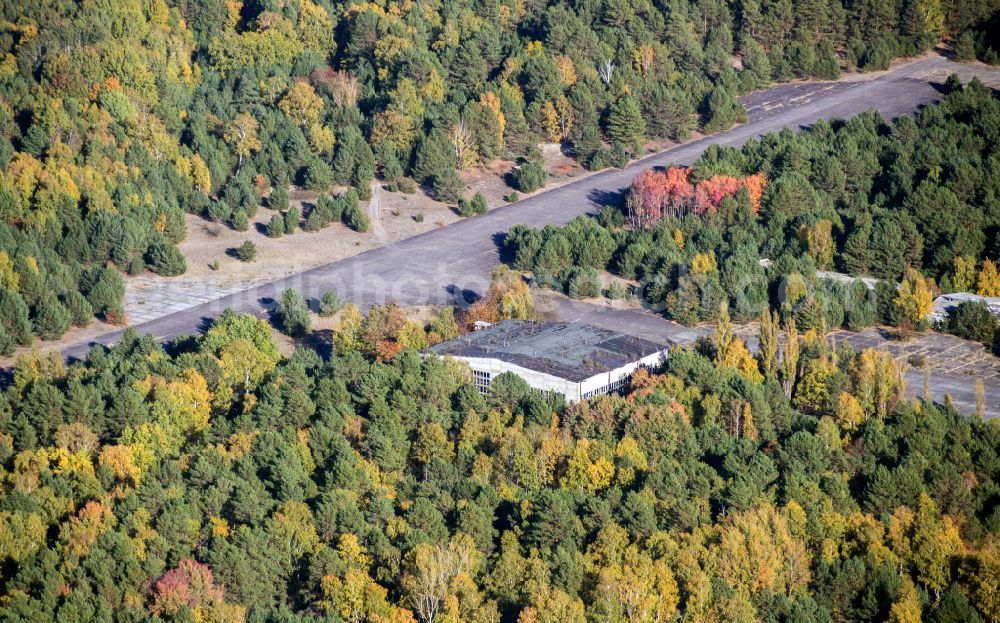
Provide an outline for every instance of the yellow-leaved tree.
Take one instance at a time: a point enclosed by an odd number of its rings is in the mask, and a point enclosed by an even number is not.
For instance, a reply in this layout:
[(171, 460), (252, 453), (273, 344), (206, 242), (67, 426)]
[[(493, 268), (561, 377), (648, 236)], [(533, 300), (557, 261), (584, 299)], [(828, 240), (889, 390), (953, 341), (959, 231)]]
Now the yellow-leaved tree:
[(905, 376), (906, 365), (897, 363), (889, 352), (869, 348), (862, 351), (857, 358), (852, 374), (854, 385), (854, 395), (866, 414), (874, 414), (882, 420), (891, 413), (897, 404), (904, 399), (907, 383)]
[(435, 623), (440, 615), (459, 612), (481, 599), (472, 580), (478, 570), (482, 556), (475, 546), (475, 541), (468, 535), (459, 532), (446, 544), (436, 544), (420, 543), (409, 552), (404, 560), (403, 588), (414, 611), (422, 623)]
[(211, 397), (206, 380), (202, 375), (193, 369), (187, 369), (178, 374), (176, 378), (168, 381), (160, 377), (150, 377), (136, 384), (137, 389), (145, 390), (151, 402), (150, 412), (157, 424), (170, 434), (189, 436), (205, 431), (208, 427), (211, 410)]
[(246, 112), (237, 114), (225, 130), (224, 138), (233, 148), (239, 159), (238, 164), (238, 171), (242, 166), (244, 160), (251, 153), (261, 149), (261, 144), (258, 136), (259, 124), (253, 116)]
[(900, 311), (901, 322), (907, 322), (913, 327), (919, 327), (927, 318), (933, 310), (933, 292), (926, 279), (914, 268), (908, 268), (904, 274), (897, 291), (895, 306)]
[(369, 576), (370, 557), (366, 549), (354, 534), (347, 533), (340, 536), (336, 551), (346, 570), (336, 575), (326, 575), (321, 580), (320, 585), (323, 596), (319, 603), (327, 612), (336, 613), (346, 621), (355, 622), (383, 621), (387, 623), (413, 623), (414, 619), (411, 611), (391, 605), (387, 599), (388, 591)]
[(747, 349), (743, 340), (733, 334), (732, 325), (727, 307), (724, 302), (720, 307), (720, 313), (716, 331), (712, 334), (711, 338), (716, 350), (716, 363), (721, 366), (732, 368), (747, 380), (753, 383), (763, 383), (764, 377), (760, 371), (758, 363)]
[(654, 560), (646, 553), (641, 551), (634, 545), (629, 545), (625, 550), (621, 562), (603, 566), (598, 573), (597, 586), (598, 601), (593, 605), (600, 620), (619, 620), (636, 623), (673, 620), (679, 601), (679, 588), (669, 565), (663, 560)]
[(961, 256), (956, 256), (953, 260), (953, 270), (951, 279), (953, 290), (960, 292), (970, 291), (976, 283), (976, 269), (975, 262), (968, 258)]
[(1000, 296), (1000, 274), (995, 263), (988, 258), (984, 258), (977, 280), (977, 293), (984, 296)]

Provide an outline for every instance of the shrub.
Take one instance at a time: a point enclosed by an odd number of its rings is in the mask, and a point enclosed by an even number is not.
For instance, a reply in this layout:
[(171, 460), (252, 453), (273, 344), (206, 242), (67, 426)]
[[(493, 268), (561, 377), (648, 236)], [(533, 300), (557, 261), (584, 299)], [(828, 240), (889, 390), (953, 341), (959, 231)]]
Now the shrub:
[(419, 212), (413, 217), (415, 222), (420, 223), (424, 222), (425, 218), (425, 216), (423, 212)]
[(285, 219), (279, 214), (274, 214), (270, 220), (266, 228), (266, 235), (271, 238), (280, 238), (285, 232)]
[(601, 281), (599, 273), (594, 268), (586, 267), (574, 271), (568, 281), (568, 292), (569, 296), (576, 299), (589, 298), (599, 296), (601, 292)]
[(278, 320), (284, 333), (293, 337), (300, 337), (310, 330), (311, 323), (308, 306), (300, 293), (292, 289), (286, 289), (282, 294), (277, 310)]
[(465, 217), (471, 217), (474, 213), (471, 202), (463, 198), (458, 200), (457, 208), (460, 216)]
[(547, 175), (540, 160), (530, 160), (514, 170), (513, 177), (516, 188), (522, 192), (530, 193), (544, 186)]
[(256, 245), (250, 240), (245, 240), (235, 251), (235, 255), (240, 261), (247, 262), (251, 262), (255, 261), (257, 253)]
[(213, 271), (215, 271), (219, 270), (220, 266), (220, 262), (216, 259), (217, 260), (213, 260), (208, 263), (208, 268)]
[(342, 308), (342, 303), (336, 293), (332, 291), (327, 291), (320, 297), (318, 314), (323, 317), (327, 317), (335, 315)]
[(284, 233), (289, 235), (293, 234), (299, 222), (299, 209), (293, 206), (284, 214)]
[(416, 183), (413, 179), (408, 177), (405, 177), (398, 181), (398, 187), (399, 191), (405, 194), (413, 194), (417, 191), (417, 187)]
[(607, 289), (607, 298), (613, 300), (621, 300), (627, 298), (627, 292), (623, 285), (619, 282), (616, 281), (611, 283)]
[(151, 244), (147, 253), (146, 262), (149, 269), (153, 272), (162, 276), (176, 276), (182, 274), (186, 271), (186, 259), (179, 249), (164, 238), (160, 238)]
[(480, 193), (478, 192), (473, 195), (471, 202), (471, 208), (474, 214), (485, 214), (488, 210), (488, 206), (485, 197)]
[(369, 224), (369, 219), (362, 209), (356, 205), (345, 208), (343, 221), (350, 228), (360, 233), (368, 232)]
[(540, 288), (557, 289), (561, 290), (562, 286), (558, 279), (548, 271), (542, 270), (534, 271), (532, 277), (532, 284)]

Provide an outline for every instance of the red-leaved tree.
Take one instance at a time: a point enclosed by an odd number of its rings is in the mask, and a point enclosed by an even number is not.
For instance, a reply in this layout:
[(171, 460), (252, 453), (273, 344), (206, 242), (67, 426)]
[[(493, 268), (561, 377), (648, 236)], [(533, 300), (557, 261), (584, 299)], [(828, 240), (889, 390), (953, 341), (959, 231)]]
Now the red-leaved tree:
[(154, 614), (172, 616), (185, 607), (195, 610), (202, 606), (214, 606), (223, 602), (224, 592), (222, 588), (215, 585), (212, 573), (208, 566), (192, 560), (187, 559), (179, 561), (177, 568), (169, 570), (155, 582), (152, 590), (153, 602), (150, 609)]
[(742, 178), (724, 175), (716, 175), (697, 184), (691, 183), (687, 167), (674, 167), (664, 171), (648, 169), (635, 176), (626, 196), (626, 207), (630, 225), (636, 229), (650, 228), (666, 216), (681, 218), (691, 213), (701, 216), (709, 212), (715, 212), (723, 199), (736, 195), (743, 188), (747, 188), (755, 215), (759, 212), (761, 196), (768, 180), (762, 172)]
[(735, 195), (741, 187), (741, 179), (732, 176), (716, 175), (699, 183), (695, 191), (695, 204), (694, 213), (700, 216), (708, 212), (715, 212), (722, 200)]

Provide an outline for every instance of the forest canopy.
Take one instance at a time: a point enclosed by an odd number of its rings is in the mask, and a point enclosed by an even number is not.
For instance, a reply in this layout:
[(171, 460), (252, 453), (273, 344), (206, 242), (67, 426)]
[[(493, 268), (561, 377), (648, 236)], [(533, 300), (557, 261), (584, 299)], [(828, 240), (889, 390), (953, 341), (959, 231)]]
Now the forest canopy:
[(0, 619), (13, 622), (45, 620), (412, 623), (550, 623), (689, 621), (988, 621), (998, 618), (1000, 426), (929, 401), (906, 399), (901, 367), (882, 352), (833, 348), (817, 333), (786, 326), (784, 351), (763, 332), (762, 356), (755, 360), (725, 322), (698, 349), (673, 352), (663, 370), (636, 373), (627, 392), (567, 406), (509, 374), (495, 378), (487, 396), (478, 394), (467, 367), (404, 347), (367, 354), (363, 344), (341, 341), (328, 361), (307, 348), (280, 357), (266, 322), (227, 312), (201, 337), (181, 338), (169, 347), (130, 331), (111, 350), (95, 346), (84, 360), (65, 365), (58, 356), (22, 358), (0, 400)]

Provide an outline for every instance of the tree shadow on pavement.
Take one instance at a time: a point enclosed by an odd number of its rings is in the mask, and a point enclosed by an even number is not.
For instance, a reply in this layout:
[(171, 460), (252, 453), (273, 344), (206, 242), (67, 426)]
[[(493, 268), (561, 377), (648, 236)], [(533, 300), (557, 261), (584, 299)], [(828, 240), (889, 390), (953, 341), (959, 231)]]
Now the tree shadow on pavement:
[(610, 191), (602, 189), (593, 189), (588, 192), (587, 199), (598, 209), (608, 206), (618, 206), (624, 197), (625, 189), (619, 189), (615, 191)]
[(315, 350), (324, 360), (328, 360), (332, 357), (333, 351), (332, 342), (333, 332), (329, 329), (322, 329), (309, 332), (300, 339), (295, 341), (296, 345)]
[(492, 233), (492, 240), (497, 250), (501, 262), (509, 264), (514, 261), (514, 255), (511, 249), (507, 248), (506, 244), (507, 232), (504, 231)]
[(457, 308), (465, 308), (479, 300), (481, 295), (471, 290), (461, 288), (453, 284), (449, 284), (446, 288), (446, 290), (453, 300), (454, 304)]

